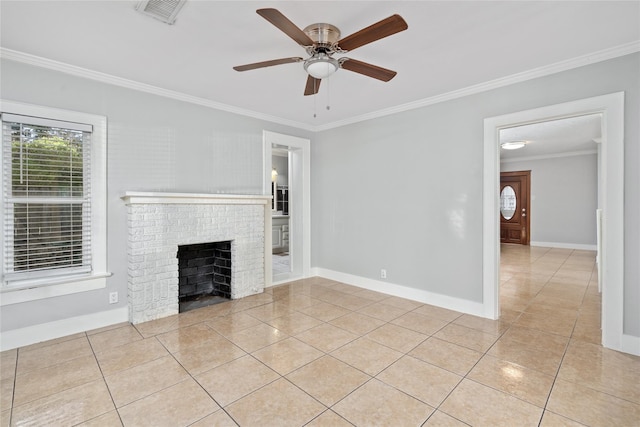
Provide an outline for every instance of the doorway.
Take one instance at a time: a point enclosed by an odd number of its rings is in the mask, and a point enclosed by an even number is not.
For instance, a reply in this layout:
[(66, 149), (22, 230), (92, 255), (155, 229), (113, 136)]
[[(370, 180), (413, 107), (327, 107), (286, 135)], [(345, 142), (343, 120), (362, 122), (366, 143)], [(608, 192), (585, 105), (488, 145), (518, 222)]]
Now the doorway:
[[(265, 279), (265, 287), (310, 276), (310, 140), (272, 132), (263, 131), (263, 190), (265, 195), (271, 195), (275, 198), (271, 217), (267, 225), (266, 244), (272, 247), (279, 265), (274, 266), (274, 253), (265, 262), (269, 268)], [(274, 158), (284, 166), (276, 166)], [(279, 181), (275, 174), (284, 175)]]
[(515, 172), (501, 172), (500, 177), (500, 242), (525, 245), (529, 245), (530, 239), (530, 193), (531, 171), (517, 171)]
[(289, 165), (290, 149), (287, 147), (281, 147), (277, 145), (272, 145), (272, 207), (272, 269), (273, 279), (292, 272), (291, 266), (289, 249), (290, 226), (289, 187), (289, 178), (290, 174)]
[(483, 188), (483, 243), (483, 304), (486, 317), (496, 319), (500, 314), (498, 296), (500, 255), (499, 250), (499, 137), (500, 129), (561, 118), (592, 114), (602, 114), (601, 172), (600, 177), (603, 198), (601, 205), (603, 210), (601, 251), (598, 255), (601, 259), (603, 275), (602, 280), (602, 344), (606, 347), (631, 353), (630, 345), (623, 332), (624, 306), (623, 290), (624, 252), (624, 199), (623, 195), (624, 143), (623, 137), (624, 111), (624, 93), (617, 93), (534, 109), (485, 119), (484, 158), (485, 170)]

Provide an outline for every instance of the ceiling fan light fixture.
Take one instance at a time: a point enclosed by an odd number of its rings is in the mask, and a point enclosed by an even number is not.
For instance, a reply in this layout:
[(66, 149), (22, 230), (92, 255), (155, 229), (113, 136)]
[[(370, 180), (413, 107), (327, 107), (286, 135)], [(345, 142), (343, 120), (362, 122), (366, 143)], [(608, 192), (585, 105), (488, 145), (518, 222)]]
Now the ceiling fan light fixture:
[(501, 148), (503, 149), (510, 150), (514, 150), (522, 148), (527, 144), (527, 141), (508, 141), (510, 142), (505, 142), (501, 143)]
[(339, 67), (339, 62), (335, 59), (325, 54), (318, 54), (308, 59), (304, 63), (304, 68), (307, 73), (313, 77), (317, 79), (322, 79), (328, 77), (337, 71)]

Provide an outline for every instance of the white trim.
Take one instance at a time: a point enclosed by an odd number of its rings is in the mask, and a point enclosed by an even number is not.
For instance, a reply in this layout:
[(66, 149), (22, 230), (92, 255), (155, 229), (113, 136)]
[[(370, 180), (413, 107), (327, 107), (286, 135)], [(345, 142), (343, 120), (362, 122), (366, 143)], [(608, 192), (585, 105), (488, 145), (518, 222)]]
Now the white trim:
[[(45, 281), (37, 281), (29, 280), (12, 282), (9, 286), (2, 286), (2, 305), (29, 301), (29, 298), (39, 299), (62, 295), (73, 294), (74, 285), (77, 293), (95, 289), (103, 288), (107, 285), (104, 278), (112, 275), (108, 271), (107, 242), (107, 118), (103, 116), (7, 100), (0, 100), (0, 111), (29, 116), (40, 117), (69, 122), (89, 124), (92, 126), (91, 183), (92, 189), (91, 210), (92, 214), (91, 223), (91, 230), (92, 272), (90, 277), (82, 276), (72, 276), (52, 278)], [(0, 161), (0, 174), (2, 174), (2, 166)], [(42, 290), (35, 290), (36, 285)]]
[(128, 322), (128, 307), (121, 307), (121, 308), (69, 318), (2, 332), (2, 338), (0, 341), (0, 351), (4, 351), (70, 335), (112, 325), (117, 323)]
[(624, 92), (610, 94), (484, 119), (484, 172), (483, 195), (483, 294), (486, 317), (497, 319), (499, 312), (499, 223), (498, 219), (499, 205), (499, 129), (520, 125), (580, 115), (602, 113), (601, 178), (603, 183), (602, 220), (602, 342), (605, 347), (623, 351), (624, 287)]
[[(272, 280), (273, 272), (273, 265), (272, 254), (273, 250), (272, 231), (272, 223), (273, 209), (265, 209), (265, 230), (264, 234), (265, 244), (265, 271), (264, 284), (265, 288), (273, 286)], [(272, 166), (272, 145), (270, 141), (268, 141), (266, 131), (263, 131), (263, 194), (271, 199), (272, 201), (273, 197), (271, 194), (272, 182), (271, 176)], [(276, 208), (275, 203), (272, 208)]]
[(504, 77), (439, 95), (349, 118), (317, 126), (265, 114), (162, 88), (114, 76), (41, 57), (5, 48), (0, 48), (0, 57), (15, 61), (126, 88), (136, 90), (211, 108), (310, 131), (322, 131), (436, 104), (445, 101), (456, 99), (529, 80), (635, 53), (640, 51), (640, 40), (621, 45), (573, 58), (549, 65)]
[(174, 193), (152, 192), (144, 192), (126, 191), (122, 198), (127, 205), (136, 204), (221, 204), (225, 205), (230, 204), (268, 204), (271, 198), (270, 196), (260, 195), (209, 194), (201, 193)]
[(100, 82), (143, 92), (210, 108), (280, 124), (313, 131), (313, 127), (304, 123), (278, 117), (233, 106), (194, 96), (123, 78), (41, 57), (5, 48), (0, 48), (0, 57), (11, 60), (84, 78)]
[[(311, 222), (310, 171), (311, 166), (310, 155), (310, 139), (302, 138), (263, 130), (263, 193), (271, 195), (272, 145), (288, 147), (290, 171), (289, 175), (290, 207), (290, 261), (292, 265), (292, 272), (285, 276), (275, 278), (277, 283), (309, 277), (311, 267)], [(271, 275), (265, 278), (265, 287), (273, 286), (273, 278)], [(269, 248), (271, 248), (271, 228), (264, 233), (269, 242)], [(269, 255), (268, 263), (271, 269), (271, 255)]]
[(349, 274), (322, 268), (316, 267), (312, 269), (314, 276), (318, 276), (366, 289), (383, 293), (391, 296), (395, 296), (464, 313), (479, 316), (483, 316), (484, 310), (482, 303), (465, 300), (445, 295), (430, 292), (425, 290), (414, 288), (354, 275)]
[(2, 112), (2, 122), (14, 122), (46, 127), (64, 127), (62, 128), (83, 132), (92, 132), (92, 126), (88, 124), (57, 120), (53, 120), (48, 118), (14, 114)]
[(567, 249), (582, 250), (597, 251), (597, 245), (570, 243), (548, 242), (537, 242), (531, 241), (529, 246), (543, 247), (556, 248)]
[(524, 161), (538, 160), (542, 160), (554, 158), (572, 157), (577, 156), (597, 154), (599, 152), (596, 150), (582, 150), (578, 151), (575, 151), (545, 155), (531, 156), (524, 157), (510, 158), (505, 159), (501, 157), (500, 159), (500, 163), (508, 163)]
[(106, 278), (111, 276), (110, 272), (104, 274), (75, 277), (76, 276), (60, 277), (58, 284), (55, 279), (39, 279), (36, 281), (20, 281), (20, 288), (11, 287), (3, 289), (0, 295), (0, 306), (4, 306), (42, 299), (72, 294), (106, 288)]
[(499, 88), (553, 74), (588, 65), (634, 53), (640, 51), (640, 40), (595, 52), (549, 65), (489, 81), (439, 95), (381, 110), (315, 127), (314, 131), (322, 131), (364, 121), (423, 107)]

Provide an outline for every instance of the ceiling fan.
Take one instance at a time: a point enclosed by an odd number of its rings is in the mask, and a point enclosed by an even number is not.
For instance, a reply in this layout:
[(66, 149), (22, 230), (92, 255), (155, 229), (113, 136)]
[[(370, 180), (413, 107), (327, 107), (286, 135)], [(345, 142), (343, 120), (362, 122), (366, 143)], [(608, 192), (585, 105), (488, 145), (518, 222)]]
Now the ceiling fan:
[(303, 62), (304, 68), (308, 74), (304, 95), (312, 95), (318, 93), (321, 79), (329, 76), (340, 68), (354, 72), (386, 82), (392, 79), (397, 73), (391, 70), (346, 57), (334, 58), (333, 54), (342, 54), (362, 46), (405, 30), (409, 27), (402, 17), (396, 14), (371, 25), (347, 37), (340, 39), (340, 30), (331, 24), (323, 23), (312, 24), (301, 30), (278, 10), (271, 8), (266, 8), (255, 11), (260, 15), (291, 38), (306, 50), (309, 58), (292, 57), (254, 63), (233, 67), (237, 71), (245, 71), (283, 64)]

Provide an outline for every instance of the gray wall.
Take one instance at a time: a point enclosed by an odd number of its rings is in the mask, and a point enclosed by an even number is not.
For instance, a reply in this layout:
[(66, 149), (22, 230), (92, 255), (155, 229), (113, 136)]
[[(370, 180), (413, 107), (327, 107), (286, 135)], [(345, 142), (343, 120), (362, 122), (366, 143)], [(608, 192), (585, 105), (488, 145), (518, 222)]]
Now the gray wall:
[(501, 163), (501, 172), (531, 170), (531, 204), (529, 208), (531, 242), (545, 242), (582, 245), (596, 245), (597, 179), (597, 154)]
[(126, 209), (120, 197), (126, 190), (261, 193), (261, 146), (263, 129), (312, 139), (312, 265), (370, 278), (378, 278), (381, 267), (387, 269), (389, 282), (478, 302), (482, 301), (482, 222), (483, 120), (488, 117), (615, 92), (625, 91), (625, 238), (624, 333), (640, 337), (640, 229), (640, 81), (640, 54), (635, 54), (411, 111), (321, 132), (316, 134), (159, 97), (2, 59), (2, 98), (108, 116), (108, 186), (109, 268), (114, 274), (106, 289), (5, 307), (0, 312), (2, 331), (111, 309), (127, 304), (122, 297), (119, 305), (108, 305), (108, 291), (126, 292)]
[(640, 54), (633, 54), (611, 60), (430, 106), (318, 133), (312, 145), (312, 265), (368, 278), (379, 279), (380, 268), (386, 268), (389, 282), (477, 302), (482, 302), (482, 228), (483, 122), (485, 118), (621, 91), (625, 91), (625, 233), (624, 332), (640, 337), (640, 253), (640, 167), (640, 93)]
[[(127, 247), (126, 206), (120, 198), (126, 191), (157, 191), (180, 192), (262, 194), (262, 131), (267, 130), (308, 138), (312, 135), (308, 132), (246, 117), (190, 104), (10, 61), (2, 60), (1, 86), (3, 99), (11, 100), (107, 116), (108, 126), (108, 266), (113, 275), (107, 282), (106, 289), (12, 305), (2, 307), (0, 317), (2, 331), (103, 311), (126, 306), (127, 282)], [(118, 291), (121, 296), (119, 304), (108, 305), (108, 292)]]

